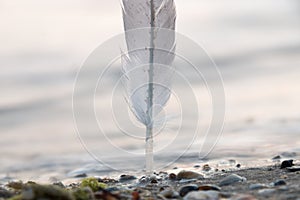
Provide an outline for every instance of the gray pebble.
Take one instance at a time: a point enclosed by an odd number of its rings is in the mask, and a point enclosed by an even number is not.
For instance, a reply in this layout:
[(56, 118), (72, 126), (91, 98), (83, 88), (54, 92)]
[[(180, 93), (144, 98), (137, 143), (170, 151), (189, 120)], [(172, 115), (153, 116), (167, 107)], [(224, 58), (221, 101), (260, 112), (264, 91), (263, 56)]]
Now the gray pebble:
[(175, 198), (179, 197), (179, 193), (171, 189), (167, 189), (160, 192), (160, 194), (166, 198)]
[(208, 190), (210, 191), (193, 191), (187, 194), (183, 199), (186, 200), (218, 200), (219, 198), (219, 192), (212, 190)]
[(266, 188), (268, 187), (264, 184), (257, 183), (255, 184), (251, 184), (249, 187), (250, 190), (254, 190)]
[(267, 197), (272, 196), (272, 194), (277, 190), (273, 189), (262, 189), (258, 191), (258, 194), (262, 196)]
[(121, 175), (119, 179), (120, 183), (121, 182), (131, 181), (137, 179), (135, 176), (129, 175)]
[(232, 184), (239, 182), (245, 182), (247, 179), (245, 177), (241, 177), (241, 176), (234, 174), (232, 174), (224, 178), (220, 181), (219, 186), (231, 185)]

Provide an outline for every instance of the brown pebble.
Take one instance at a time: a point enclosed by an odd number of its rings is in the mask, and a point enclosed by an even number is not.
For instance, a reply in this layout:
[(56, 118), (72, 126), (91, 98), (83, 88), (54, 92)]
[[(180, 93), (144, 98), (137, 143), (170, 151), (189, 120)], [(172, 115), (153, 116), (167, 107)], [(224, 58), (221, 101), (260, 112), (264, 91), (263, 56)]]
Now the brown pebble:
[(203, 165), (202, 170), (205, 171), (210, 171), (211, 169), (211, 168), (208, 164), (204, 164), (206, 165)]
[(200, 179), (204, 178), (203, 175), (200, 174), (196, 172), (191, 171), (187, 171), (183, 170), (181, 171), (177, 174), (177, 178), (178, 180), (185, 179)]
[(152, 182), (151, 183), (155, 184), (159, 182), (155, 179), (154, 179), (150, 181)]
[(140, 198), (139, 192), (135, 191), (133, 191), (132, 194), (132, 200), (139, 200)]
[(210, 190), (221, 191), (221, 188), (215, 185), (212, 185), (208, 184), (206, 185), (202, 185), (198, 187), (198, 190), (205, 190), (203, 191)]
[(172, 173), (169, 174), (169, 179), (171, 180), (175, 180), (176, 178), (176, 174)]

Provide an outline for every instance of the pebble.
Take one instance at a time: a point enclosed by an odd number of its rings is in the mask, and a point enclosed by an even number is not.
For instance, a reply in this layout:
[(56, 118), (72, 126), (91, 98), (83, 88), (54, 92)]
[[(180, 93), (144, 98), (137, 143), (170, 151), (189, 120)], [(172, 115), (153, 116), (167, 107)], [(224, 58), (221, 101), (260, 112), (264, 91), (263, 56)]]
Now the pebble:
[(227, 160), (229, 161), (229, 164), (234, 165), (236, 162), (236, 160), (232, 159)]
[(229, 199), (232, 200), (257, 200), (255, 197), (249, 194), (239, 194), (235, 195), (231, 198)]
[(245, 177), (242, 177), (235, 174), (232, 174), (224, 178), (220, 181), (219, 186), (231, 185), (232, 184), (238, 182), (243, 182), (247, 180)]
[(281, 169), (283, 169), (288, 167), (292, 167), (293, 165), (293, 160), (284, 160), (281, 164), (280, 170)]
[(257, 184), (251, 184), (249, 187), (250, 190), (254, 190), (266, 188), (267, 186), (267, 185), (259, 183), (255, 183)]
[(294, 166), (292, 167), (287, 167), (286, 169), (290, 172), (295, 172), (300, 171), (300, 166)]
[(160, 192), (160, 194), (166, 198), (175, 198), (179, 197), (179, 193), (171, 189), (167, 189)]
[(132, 194), (132, 200), (139, 200), (140, 198), (139, 192), (135, 191), (133, 191)]
[(87, 174), (85, 173), (80, 173), (82, 174), (78, 174), (73, 177), (77, 178), (83, 178), (87, 177)]
[(279, 155), (276, 156), (271, 159), (273, 160), (277, 160), (281, 159), (281, 156)]
[(204, 164), (206, 165), (203, 165), (202, 170), (205, 171), (210, 171), (211, 169), (211, 168), (208, 164)]
[(272, 194), (277, 190), (273, 189), (262, 189), (258, 191), (258, 194), (262, 196), (267, 197), (272, 196)]
[(198, 190), (206, 190), (204, 191), (209, 190), (221, 191), (221, 188), (215, 185), (208, 184), (206, 185), (202, 185), (198, 187)]
[(124, 174), (120, 176), (119, 181), (122, 182), (131, 181), (137, 179), (136, 177), (131, 175), (126, 175)]
[(191, 171), (187, 171), (183, 170), (181, 171), (177, 174), (177, 178), (178, 180), (185, 179), (202, 179), (204, 178), (203, 175), (200, 174), (196, 172)]
[(193, 191), (187, 194), (183, 199), (186, 200), (218, 200), (219, 198), (219, 192), (211, 190), (207, 191)]
[(199, 165), (194, 165), (194, 168), (199, 168), (201, 166)]
[(176, 180), (177, 177), (176, 174), (172, 173), (169, 174), (169, 179), (172, 180)]
[(270, 185), (277, 186), (286, 185), (286, 182), (283, 180), (278, 180), (274, 182)]
[(185, 185), (179, 188), (179, 193), (181, 197), (182, 195), (182, 197), (186, 195), (187, 194), (192, 191), (196, 191), (198, 190), (198, 186), (195, 184), (191, 184), (189, 185)]
[(156, 184), (159, 182), (155, 179), (153, 179), (152, 178), (151, 183)]
[(239, 168), (241, 167), (241, 164), (237, 164), (236, 167)]

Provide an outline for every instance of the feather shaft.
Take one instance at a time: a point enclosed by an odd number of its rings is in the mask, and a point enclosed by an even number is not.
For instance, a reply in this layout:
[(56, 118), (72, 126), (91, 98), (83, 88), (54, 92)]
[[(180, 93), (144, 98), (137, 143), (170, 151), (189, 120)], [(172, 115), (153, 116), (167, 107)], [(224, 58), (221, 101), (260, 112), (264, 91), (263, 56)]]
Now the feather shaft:
[(151, 13), (151, 18), (150, 22), (151, 26), (150, 39), (149, 67), (148, 74), (149, 78), (148, 87), (148, 97), (147, 108), (148, 122), (150, 122), (146, 127), (146, 148), (145, 152), (146, 156), (146, 173), (151, 174), (153, 171), (153, 114), (152, 110), (153, 104), (153, 90), (154, 90), (153, 86), (154, 66), (153, 67), (154, 61), (154, 47), (155, 49), (154, 42), (154, 37), (155, 17), (154, 4), (153, 0), (150, 1)]

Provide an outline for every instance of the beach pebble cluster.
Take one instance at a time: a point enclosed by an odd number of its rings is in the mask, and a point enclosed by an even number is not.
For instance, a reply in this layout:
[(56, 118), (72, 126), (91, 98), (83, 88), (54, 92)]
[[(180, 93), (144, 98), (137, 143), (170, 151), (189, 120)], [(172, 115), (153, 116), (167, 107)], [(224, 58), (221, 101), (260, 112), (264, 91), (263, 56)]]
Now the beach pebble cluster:
[(300, 196), (300, 174), (298, 170), (289, 170), (292, 169), (298, 169), (300, 165), (294, 164), (293, 160), (284, 160), (278, 165), (265, 167), (249, 168), (243, 168), (237, 167), (234, 169), (218, 170), (206, 164), (201, 166), (199, 165), (190, 168), (190, 170), (177, 168), (172, 172), (162, 172), (154, 173), (150, 176), (146, 176), (137, 177), (136, 175), (126, 174), (121, 175), (117, 178), (97, 177), (89, 177), (81, 178), (78, 182), (66, 185), (62, 182), (58, 182), (48, 185), (44, 185), (33, 182), (12, 181), (4, 185), (0, 186), (0, 200), (8, 199), (11, 200), (49, 200), (53, 199), (70, 200), (95, 200), (99, 199), (110, 200), (119, 200), (126, 199), (141, 200), (146, 199), (151, 200), (160, 199), (164, 200), (169, 199), (198, 200), (217, 200), (221, 199), (238, 200), (273, 199), (292, 199), (299, 200)]

